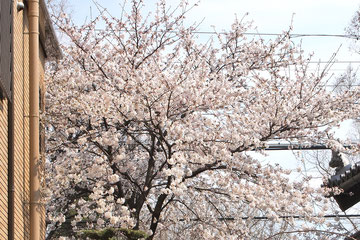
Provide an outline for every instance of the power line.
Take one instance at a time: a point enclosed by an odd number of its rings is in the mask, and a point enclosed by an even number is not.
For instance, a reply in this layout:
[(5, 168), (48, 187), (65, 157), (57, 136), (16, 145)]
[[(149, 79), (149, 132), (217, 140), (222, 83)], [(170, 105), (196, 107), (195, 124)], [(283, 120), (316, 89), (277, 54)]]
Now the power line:
[[(264, 148), (259, 148), (253, 149), (253, 151), (260, 150), (272, 151), (277, 150), (275, 151), (282, 150), (329, 150), (332, 148), (324, 144), (311, 144), (291, 143), (275, 143), (273, 144), (269, 144)], [(350, 149), (357, 146), (359, 144), (357, 143), (350, 143), (352, 144), (344, 145), (343, 146), (344, 148), (349, 149)]]
[[(356, 64), (360, 64), (360, 61), (354, 60), (340, 60), (338, 61), (334, 61), (329, 63), (334, 64), (352, 64), (352, 63)], [(310, 61), (307, 63), (318, 64), (328, 64), (329, 62), (327, 61)]]
[[(318, 216), (314, 216), (316, 217), (329, 219), (344, 218), (360, 218), (360, 214), (338, 215), (332, 214), (330, 215)], [(241, 217), (242, 220), (254, 219), (255, 220), (269, 220), (269, 217), (263, 216), (259, 216), (255, 217)], [(281, 219), (305, 219), (305, 216), (295, 215), (293, 216), (277, 216)], [(219, 220), (229, 221), (234, 220), (236, 220), (236, 218), (228, 218), (224, 217), (226, 218), (219, 218)], [(313, 215), (312, 217), (314, 217)]]
[[(246, 220), (263, 220), (267, 221), (272, 219), (271, 218), (264, 216), (256, 216), (254, 217), (237, 217), (239, 218), (231, 217), (222, 217), (216, 218), (217, 220), (222, 221), (227, 221)], [(337, 219), (352, 218), (352, 219), (356, 218), (360, 218), (360, 214), (350, 214), (348, 215), (344, 214), (340, 215), (332, 214), (328, 214), (330, 215), (318, 216), (310, 216), (312, 217), (330, 219)], [(306, 219), (306, 216), (297, 215), (293, 215), (291, 216), (277, 216), (278, 218), (283, 219), (295, 219), (299, 220)], [(200, 221), (203, 219), (193, 218), (192, 217), (191, 221)], [(185, 219), (179, 219), (179, 221), (185, 221)]]
[[(295, 33), (291, 34), (292, 33), (288, 34), (290, 38), (299, 38), (308, 37), (327, 37), (344, 38), (348, 38), (358, 40), (360, 39), (360, 37), (359, 35), (339, 34), (328, 34), (316, 33), (312, 34), (308, 33)], [(263, 36), (277, 36), (286, 35), (283, 33), (266, 33), (248, 32), (244, 32), (243, 35)], [(218, 34), (228, 34), (225, 32), (219, 32), (219, 33), (212, 31), (195, 31), (192, 33), (199, 34), (215, 35)]]
[[(324, 37), (345, 38), (357, 40), (359, 40), (360, 39), (360, 35), (342, 34), (336, 34), (314, 33), (291, 33), (287, 34), (281, 33), (276, 33), (256, 32), (243, 32), (242, 35), (263, 36), (278, 36), (287, 35), (291, 38), (295, 38), (314, 37)], [(204, 31), (203, 31), (192, 31), (191, 33), (203, 35), (219, 35), (217, 34), (224, 35), (228, 33), (226, 32)], [(94, 31), (99, 32), (136, 32), (133, 30), (111, 30), (107, 29), (95, 28)], [(158, 33), (163, 33), (166, 31), (153, 31), (151, 32)], [(168, 31), (166, 32), (173, 33), (180, 33), (177, 31)], [(92, 30), (86, 28), (83, 30)], [(62, 29), (56, 28), (56, 30), (60, 30)]]

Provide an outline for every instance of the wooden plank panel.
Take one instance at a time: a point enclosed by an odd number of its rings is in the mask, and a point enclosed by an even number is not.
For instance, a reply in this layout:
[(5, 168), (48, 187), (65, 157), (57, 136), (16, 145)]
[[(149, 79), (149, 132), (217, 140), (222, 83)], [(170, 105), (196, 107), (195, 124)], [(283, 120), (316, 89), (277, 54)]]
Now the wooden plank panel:
[(7, 106), (8, 105), (7, 100), (0, 101), (0, 107), (1, 105), (0, 112), (0, 239), (7, 239), (8, 223), (8, 188), (7, 184), (8, 180), (7, 170), (8, 156), (8, 144), (7, 121), (7, 113), (8, 115)]
[(7, 214), (7, 210), (4, 212), (2, 212), (0, 213), (1, 225), (7, 225), (7, 218), (8, 218)]

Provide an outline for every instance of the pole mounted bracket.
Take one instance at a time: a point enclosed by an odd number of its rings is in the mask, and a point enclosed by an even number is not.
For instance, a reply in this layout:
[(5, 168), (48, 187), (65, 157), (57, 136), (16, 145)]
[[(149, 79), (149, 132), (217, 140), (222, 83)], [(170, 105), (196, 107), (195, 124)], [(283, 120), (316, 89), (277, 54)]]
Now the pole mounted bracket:
[(25, 6), (23, 2), (17, 2), (17, 10), (18, 12), (24, 10)]

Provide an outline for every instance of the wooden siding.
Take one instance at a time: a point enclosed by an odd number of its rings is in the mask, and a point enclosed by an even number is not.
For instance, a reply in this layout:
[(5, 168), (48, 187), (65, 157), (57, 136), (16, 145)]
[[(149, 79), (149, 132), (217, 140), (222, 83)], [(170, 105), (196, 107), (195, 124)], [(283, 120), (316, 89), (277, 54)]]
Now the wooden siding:
[[(14, 43), (13, 41), (14, 50), (13, 61), (14, 97), (13, 101), (14, 105), (14, 127), (15, 131), (14, 140), (14, 175), (15, 195), (14, 230), (16, 240), (28, 240), (30, 236), (29, 233), (30, 222), (29, 209), (30, 193), (29, 172), (29, 47), (29, 41), (27, 13), (26, 7), (23, 11), (16, 11), (16, 1), (13, 1), (13, 25)], [(8, 226), (8, 189), (7, 185), (8, 181), (8, 142), (7, 99), (0, 100), (0, 239), (7, 240)], [(43, 96), (44, 90), (44, 71), (45, 55), (41, 49), (38, 64), (40, 65), (41, 93)], [(45, 224), (42, 227), (42, 239), (45, 239)], [(42, 218), (45, 219), (45, 212), (43, 207)], [(5, 0), (0, 0), (2, 4)], [(1, 58), (3, 56), (1, 51)]]
[[(24, 59), (25, 57), (23, 72), (24, 70), (24, 85), (23, 100), (24, 98), (23, 105), (23, 112), (24, 120), (23, 135), (24, 147), (23, 149), (24, 153), (23, 166), (24, 164), (23, 173), (23, 200), (25, 204), (23, 205), (24, 209), (24, 226), (23, 224), (24, 230), (25, 240), (29, 239), (30, 235), (29, 231), (30, 225), (30, 211), (29, 207), (30, 197), (30, 182), (29, 155), (30, 154), (29, 149), (29, 89), (29, 48), (26, 46), (29, 46), (29, 35), (25, 33), (24, 38)], [(27, 33), (28, 31), (28, 23), (27, 18), (24, 21), (24, 32)]]
[(29, 144), (24, 141), (25, 118), (24, 117), (25, 106), (24, 102), (25, 100), (24, 93), (28, 87), (26, 82), (28, 77), (25, 71), (25, 64), (28, 62), (26, 54), (28, 47), (25, 39), (28, 37), (26, 26), (26, 11), (16, 12), (14, 14), (14, 93), (14, 112), (15, 110), (14, 125), (15, 132), (14, 141), (15, 146), (14, 159), (14, 176), (15, 198), (15, 202), (14, 206), (15, 210), (14, 217), (15, 239), (28, 239), (28, 234), (25, 233), (24, 221), (28, 211), (26, 211), (28, 204), (24, 198), (24, 194), (26, 194), (25, 187), (24, 170), (29, 167), (25, 165), (27, 157), (24, 151), (25, 147)]
[[(45, 49), (42, 49), (42, 51), (40, 51), (40, 82), (39, 84), (40, 88), (39, 93), (40, 91), (39, 111), (41, 117), (42, 112), (43, 113), (44, 113), (45, 107), (45, 68), (44, 70), (45, 62)], [(39, 129), (40, 133), (39, 132), (40, 140), (40, 159), (42, 164), (41, 169), (44, 175), (45, 173), (45, 164), (44, 164), (46, 160), (45, 157), (45, 128), (42, 121), (42, 118), (40, 117), (40, 125)], [(42, 205), (41, 212), (42, 225), (41, 226), (41, 235), (42, 239), (45, 239), (46, 229), (46, 216), (45, 207), (46, 206)], [(42, 182), (42, 187), (46, 187), (44, 182)]]
[(7, 170), (8, 166), (8, 142), (7, 135), (8, 137), (7, 124), (7, 119), (8, 115), (7, 106), (8, 105), (7, 100), (2, 100), (4, 101), (0, 101), (0, 239), (7, 239), (8, 227), (8, 221), (7, 217), (8, 209), (8, 189), (7, 185), (8, 179), (8, 174)]

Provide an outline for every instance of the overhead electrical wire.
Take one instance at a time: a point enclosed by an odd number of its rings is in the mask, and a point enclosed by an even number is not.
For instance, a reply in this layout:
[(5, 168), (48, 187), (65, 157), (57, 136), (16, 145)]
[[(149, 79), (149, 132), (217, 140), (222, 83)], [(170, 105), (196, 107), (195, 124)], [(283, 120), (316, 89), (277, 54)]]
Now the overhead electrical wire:
[[(343, 38), (356, 40), (360, 40), (360, 35), (340, 34), (313, 33), (290, 33), (287, 35), (291, 38), (295, 38), (316, 37), (327, 38), (331, 37), (336, 38)], [(278, 33), (256, 32), (244, 32), (243, 35), (262, 36), (277, 36), (286, 35), (286, 33)], [(218, 34), (222, 35), (227, 33), (226, 32), (204, 31), (193, 31), (192, 33), (196, 34), (205, 35), (214, 35)], [(360, 64), (360, 60), (340, 60), (338, 61), (334, 61), (330, 63), (332, 64)], [(326, 61), (322, 61), (321, 60), (317, 61), (310, 61), (307, 63), (312, 64), (327, 64), (330, 62)], [(113, 32), (115, 31), (107, 29), (95, 28), (94, 31), (99, 32)], [(114, 32), (134, 32), (133, 30), (118, 30)], [(346, 69), (342, 70), (343, 69), (330, 69), (333, 71), (346, 71)], [(177, 31), (168, 31), (173, 33), (177, 33)], [(56, 29), (56, 30), (61, 31), (61, 29), (57, 28)], [(164, 32), (162, 31), (153, 31), (156, 32)], [(87, 30), (91, 30), (89, 29), (84, 29)]]
[[(287, 35), (291, 38), (315, 37), (328, 37), (341, 38), (345, 38), (357, 40), (360, 40), (360, 35), (342, 34), (337, 34), (315, 33), (287, 33), (289, 34), (283, 33), (278, 33), (256, 32), (244, 32), (241, 34), (245, 35), (260, 36), (278, 36)], [(195, 34), (210, 35), (216, 35), (218, 34), (222, 35), (227, 34), (227, 32), (205, 31), (193, 31), (191, 32)], [(113, 30), (107, 29), (95, 28), (94, 31), (99, 32), (136, 32), (133, 30)], [(174, 31), (170, 30), (167, 32), (174, 33), (178, 33), (178, 31)], [(151, 31), (154, 32), (158, 32), (160, 33), (165, 31), (161, 31), (157, 30), (159, 31)], [(61, 29), (57, 28), (55, 29), (61, 31)], [(83, 30), (91, 30), (86, 28)]]
[[(265, 216), (257, 216), (253, 217), (241, 217), (237, 218), (231, 217), (222, 217), (218, 218), (218, 220), (225, 221), (246, 220), (270, 220), (270, 218)], [(330, 214), (330, 215), (319, 216), (315, 216), (315, 217), (328, 219), (332, 219), (351, 218), (360, 218), (360, 214), (350, 214), (348, 215), (344, 214), (338, 215), (334, 214)], [(291, 216), (278, 216), (278, 218), (283, 219), (297, 219), (299, 220), (307, 218), (304, 216), (297, 215), (293, 215)], [(196, 219), (194, 219), (192, 220), (196, 221)]]
[[(290, 38), (316, 37), (325, 37), (346, 38), (356, 40), (360, 40), (360, 35), (338, 34), (313, 33), (295, 33), (291, 34), (292, 33), (288, 34)], [(278, 36), (285, 35), (285, 33), (270, 33), (258, 32), (260, 33), (252, 32), (244, 32), (243, 35), (264, 36)], [(218, 33), (214, 31), (193, 31), (192, 33), (198, 34), (209, 35), (214, 35), (218, 34), (222, 35), (227, 33), (225, 32), (218, 32)], [(358, 60), (338, 60), (340, 61), (335, 61), (332, 63), (339, 64), (343, 64), (360, 63), (360, 61)], [(94, 31), (99, 32), (113, 32), (115, 31), (107, 29), (95, 28)], [(324, 63), (325, 64), (330, 62), (324, 61), (311, 61), (308, 63), (320, 64)], [(117, 30), (115, 32), (135, 32), (132, 30)], [(172, 33), (177, 33), (177, 31), (168, 31)], [(63, 31), (59, 28), (56, 28), (57, 31)], [(153, 31), (156, 32), (164, 32), (162, 31)], [(91, 30), (89, 29), (84, 29), (87, 30)]]
[[(290, 38), (294, 38), (313, 37), (327, 37), (346, 38), (358, 40), (360, 39), (360, 37), (359, 35), (339, 34), (331, 34), (313, 33), (290, 33), (288, 34)], [(243, 35), (263, 36), (276, 36), (287, 35), (283, 33), (270, 33), (258, 32), (260, 33), (254, 32), (244, 32)], [(193, 33), (198, 34), (216, 35), (217, 34), (226, 34), (226, 32), (205, 31), (193, 31)]]

